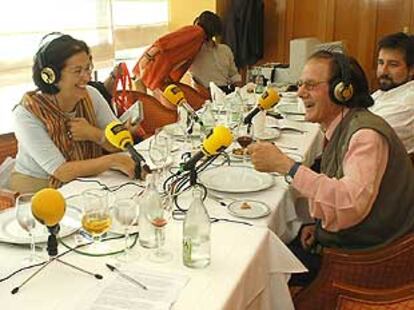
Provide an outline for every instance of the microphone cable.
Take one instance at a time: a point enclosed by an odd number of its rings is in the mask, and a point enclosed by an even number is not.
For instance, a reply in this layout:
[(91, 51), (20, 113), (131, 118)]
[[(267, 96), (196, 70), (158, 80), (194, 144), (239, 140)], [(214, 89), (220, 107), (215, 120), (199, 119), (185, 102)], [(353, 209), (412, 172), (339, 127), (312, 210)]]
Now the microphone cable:
[[(100, 256), (113, 255), (121, 253), (125, 250), (123, 249), (118, 251), (110, 252), (112, 253), (96, 254), (86, 253), (78, 250), (81, 248), (92, 244), (92, 242), (89, 242), (77, 245), (75, 247), (71, 247), (67, 245), (63, 242), (61, 238), (58, 238), (59, 243), (60, 243), (67, 248), (67, 250), (57, 255), (54, 259), (58, 259), (62, 257), (71, 252), (75, 252), (79, 254), (83, 254), (89, 256)], [(44, 260), (46, 261), (19, 268), (2, 278), (0, 278), (0, 283), (6, 281), (21, 272), (36, 267), (41, 266), (49, 262), (49, 260)], [(103, 239), (102, 242), (124, 238), (123, 234), (118, 236), (116, 236)], [(138, 233), (134, 233), (129, 236), (135, 235), (134, 243), (130, 246), (132, 247), (136, 245), (138, 238)]]

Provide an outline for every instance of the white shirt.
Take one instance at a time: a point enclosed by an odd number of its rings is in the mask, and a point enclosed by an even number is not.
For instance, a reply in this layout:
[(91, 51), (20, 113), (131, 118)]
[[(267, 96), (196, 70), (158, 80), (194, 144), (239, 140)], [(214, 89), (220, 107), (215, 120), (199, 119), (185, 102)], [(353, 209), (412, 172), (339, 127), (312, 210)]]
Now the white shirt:
[[(15, 168), (17, 172), (39, 178), (47, 179), (49, 175), (52, 175), (59, 166), (66, 162), (64, 157), (59, 150), (50, 137), (44, 124), (34, 115), (21, 105), (17, 105), (13, 112), (15, 130), (15, 134), (18, 141), (18, 152), (16, 158), (16, 163)], [(116, 118), (110, 109), (108, 104), (99, 92), (91, 86), (86, 87), (93, 103), (97, 119), (97, 127), (104, 129), (106, 125)]]
[(414, 81), (411, 81), (387, 91), (378, 90), (372, 94), (372, 98), (374, 99), (375, 103), (369, 110), (385, 119), (396, 132), (403, 143), (408, 153), (414, 153)]
[(222, 44), (213, 45), (210, 43), (204, 43), (194, 60), (189, 70), (194, 79), (208, 89), (210, 81), (219, 86), (226, 86), (233, 83), (241, 81), (241, 77), (234, 62), (233, 54), (229, 46)]

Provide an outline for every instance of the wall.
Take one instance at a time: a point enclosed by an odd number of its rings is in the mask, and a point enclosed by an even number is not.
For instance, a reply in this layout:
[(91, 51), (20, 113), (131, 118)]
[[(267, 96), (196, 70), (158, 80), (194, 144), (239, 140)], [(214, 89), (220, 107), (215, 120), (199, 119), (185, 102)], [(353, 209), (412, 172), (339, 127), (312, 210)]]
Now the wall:
[(265, 36), (265, 57), (262, 62), (274, 61), (289, 62), (289, 41), (296, 38), (311, 36), (316, 37), (323, 42), (342, 40), (346, 44), (349, 54), (358, 59), (370, 79), (372, 88), (375, 88), (376, 45), (379, 39), (386, 34), (399, 31), (414, 33), (414, 0), (389, 0), (385, 1), (379, 0), (264, 0), (266, 9), (265, 25), (266, 29)]
[[(216, 0), (197, 0), (193, 1), (181, 0), (169, 0), (169, 30), (171, 31), (183, 26), (192, 24), (194, 20), (202, 11), (207, 10), (211, 11), (216, 12), (216, 4)], [(221, 0), (217, 0), (218, 3)]]

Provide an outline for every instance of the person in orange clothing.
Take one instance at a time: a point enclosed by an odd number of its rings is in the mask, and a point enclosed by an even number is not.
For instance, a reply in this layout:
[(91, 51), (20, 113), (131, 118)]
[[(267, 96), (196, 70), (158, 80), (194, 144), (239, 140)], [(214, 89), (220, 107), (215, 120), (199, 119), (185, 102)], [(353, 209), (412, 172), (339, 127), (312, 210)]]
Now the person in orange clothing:
[(166, 34), (155, 41), (145, 52), (138, 61), (133, 70), (133, 75), (141, 81), (144, 86), (153, 91), (156, 97), (167, 107), (175, 110), (175, 106), (163, 99), (161, 89), (171, 83), (179, 81), (189, 68), (204, 43), (220, 33), (220, 29), (215, 25), (220, 24), (220, 17), (214, 13), (209, 11), (203, 11), (196, 19), (194, 25), (185, 26), (173, 32)]

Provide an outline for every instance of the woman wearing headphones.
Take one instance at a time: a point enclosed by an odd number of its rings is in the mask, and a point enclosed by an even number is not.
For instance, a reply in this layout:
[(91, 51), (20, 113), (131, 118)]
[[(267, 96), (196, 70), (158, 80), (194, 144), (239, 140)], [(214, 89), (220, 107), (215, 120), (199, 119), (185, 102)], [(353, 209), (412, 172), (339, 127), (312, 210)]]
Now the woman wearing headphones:
[[(18, 149), (15, 168), (10, 180), (10, 188), (21, 193), (28, 192), (33, 192), (46, 187), (56, 188), (78, 177), (94, 175), (110, 169), (119, 170), (132, 178), (134, 174), (135, 163), (129, 156), (118, 154), (103, 155), (103, 150), (110, 153), (117, 151), (105, 140), (104, 129), (108, 123), (116, 119), (105, 100), (95, 88), (86, 85), (90, 81), (93, 65), (89, 47), (83, 42), (68, 35), (54, 34), (54, 38), (43, 44), (35, 55), (32, 74), (37, 90), (26, 93), (19, 104), (14, 108), (15, 134), (18, 141)], [(46, 38), (50, 39), (51, 35)]]

